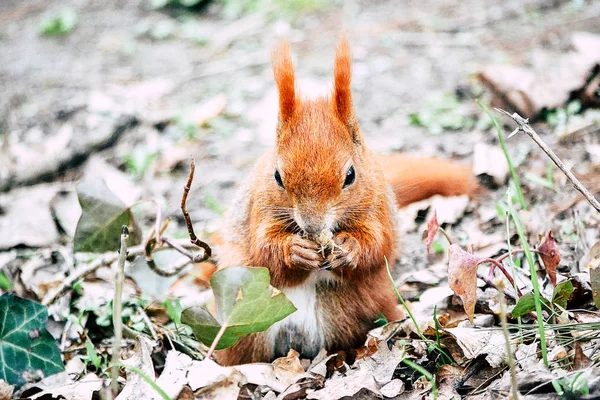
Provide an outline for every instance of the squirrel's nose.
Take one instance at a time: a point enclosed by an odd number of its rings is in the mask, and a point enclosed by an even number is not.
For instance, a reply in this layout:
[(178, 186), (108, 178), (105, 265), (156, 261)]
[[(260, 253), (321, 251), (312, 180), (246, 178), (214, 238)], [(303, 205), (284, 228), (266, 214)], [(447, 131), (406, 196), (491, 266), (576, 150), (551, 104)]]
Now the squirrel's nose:
[(325, 227), (325, 223), (324, 219), (319, 217), (315, 215), (309, 215), (300, 213), (296, 211), (294, 214), (294, 218), (300, 229), (310, 237), (315, 237), (323, 231)]

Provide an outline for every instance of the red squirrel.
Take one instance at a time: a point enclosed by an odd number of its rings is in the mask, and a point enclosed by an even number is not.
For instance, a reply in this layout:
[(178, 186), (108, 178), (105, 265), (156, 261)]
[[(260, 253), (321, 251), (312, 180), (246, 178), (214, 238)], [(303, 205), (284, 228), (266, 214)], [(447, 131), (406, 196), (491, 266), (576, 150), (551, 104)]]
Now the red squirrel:
[(448, 161), (429, 159), (413, 159), (400, 155), (377, 157), (366, 147), (353, 107), (351, 89), (351, 58), (347, 41), (342, 37), (335, 56), (333, 93), (329, 96), (315, 99), (301, 99), (296, 91), (294, 69), (288, 44), (284, 42), (273, 54), (273, 71), (279, 94), (279, 110), (275, 148), (260, 158), (229, 213), (223, 250), (219, 260), (219, 268), (235, 265), (260, 266), (269, 268), (272, 285), (282, 291), (298, 310), (264, 332), (242, 338), (231, 348), (217, 352), (217, 360), (224, 365), (269, 361), (287, 354), (290, 349), (298, 351), (302, 358), (313, 358), (323, 348), (332, 351), (352, 350), (361, 346), (381, 314), (389, 321), (400, 319), (396, 296), (386, 270), (386, 261), (393, 267), (398, 251), (397, 208), (435, 194), (449, 195), (472, 194), (477, 185), (469, 169)]

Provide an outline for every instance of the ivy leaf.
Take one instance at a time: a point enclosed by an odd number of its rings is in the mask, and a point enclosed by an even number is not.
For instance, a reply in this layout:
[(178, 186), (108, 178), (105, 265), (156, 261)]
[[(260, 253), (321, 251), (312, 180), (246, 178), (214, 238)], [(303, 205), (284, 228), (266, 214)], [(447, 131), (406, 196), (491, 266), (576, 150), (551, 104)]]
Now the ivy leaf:
[(46, 376), (60, 372), (64, 370), (59, 349), (54, 339), (47, 330), (45, 326), (48, 318), (47, 308), (35, 302), (20, 298), (11, 293), (0, 296), (0, 352), (0, 378), (10, 384), (19, 387), (26, 383), (26, 374), (40, 371)]
[[(514, 318), (518, 318), (536, 310), (535, 302), (535, 297), (533, 293), (525, 293), (518, 301), (511, 313)], [(542, 304), (546, 310), (550, 310), (549, 302), (545, 297), (541, 297)]]
[(555, 287), (552, 300), (552, 303), (557, 305), (566, 310), (567, 303), (569, 299), (574, 291), (574, 287), (571, 281), (567, 280), (562, 282)]
[(117, 251), (120, 246), (120, 237), (123, 224), (127, 225), (130, 231), (128, 246), (135, 245), (141, 243), (141, 232), (135, 223), (131, 212), (114, 193), (113, 194), (102, 179), (80, 183), (77, 187), (78, 198), (82, 209), (82, 213), (77, 226), (74, 241), (75, 252), (88, 252), (101, 253), (109, 251)]
[(216, 348), (220, 350), (233, 346), (240, 338), (252, 333), (265, 331), (272, 325), (296, 311), (294, 305), (278, 290), (270, 286), (270, 277), (268, 269), (264, 268), (236, 267), (229, 267), (216, 272), (210, 280), (215, 299), (216, 311), (216, 318), (204, 307), (192, 307), (183, 311), (181, 321), (191, 327), (196, 338), (207, 345), (211, 345), (223, 325), (227, 326)]

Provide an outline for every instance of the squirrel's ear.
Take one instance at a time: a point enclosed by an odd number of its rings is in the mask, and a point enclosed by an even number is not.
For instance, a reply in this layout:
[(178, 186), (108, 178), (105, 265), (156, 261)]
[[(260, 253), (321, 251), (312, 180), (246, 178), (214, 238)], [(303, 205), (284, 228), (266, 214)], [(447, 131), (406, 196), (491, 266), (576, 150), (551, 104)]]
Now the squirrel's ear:
[(362, 142), (362, 138), (353, 109), (351, 87), (351, 66), (352, 62), (348, 42), (345, 36), (342, 36), (338, 45), (336, 52), (334, 68), (334, 89), (332, 102), (334, 111), (338, 117), (348, 128), (353, 137), (354, 142), (358, 143)]
[(279, 96), (279, 114), (280, 122), (286, 122), (292, 116), (296, 106), (295, 82), (294, 69), (288, 41), (282, 40), (279, 46), (275, 48), (272, 54), (272, 64), (276, 83), (278, 88)]

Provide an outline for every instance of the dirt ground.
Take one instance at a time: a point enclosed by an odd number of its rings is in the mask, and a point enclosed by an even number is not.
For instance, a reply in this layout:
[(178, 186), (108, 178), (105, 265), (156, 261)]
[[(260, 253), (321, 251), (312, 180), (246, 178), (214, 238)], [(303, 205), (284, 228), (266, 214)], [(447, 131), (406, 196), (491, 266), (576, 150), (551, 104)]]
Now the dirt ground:
[[(342, 31), (348, 34), (354, 57), (354, 97), (359, 121), (370, 145), (377, 151), (401, 150), (418, 154), (461, 158), (468, 162), (476, 141), (494, 142), (493, 134), (465, 130), (429, 136), (426, 130), (409, 124), (407, 115), (428, 108), (427, 99), (444, 92), (464, 95), (468, 114), (478, 112), (466, 88), (471, 74), (478, 72), (483, 65), (496, 62), (526, 65), (540, 51), (562, 52), (570, 33), (576, 30), (600, 32), (598, 3), (581, 1), (531, 1), (506, 3), (497, 1), (362, 1), (346, 1), (325, 6), (316, 12), (300, 14), (291, 21), (258, 14), (227, 20), (218, 4), (211, 4), (199, 12), (184, 16), (193, 20), (206, 45), (200, 46), (173, 28), (174, 33), (162, 41), (143, 31), (183, 19), (185, 12), (180, 9), (149, 10), (147, 0), (137, 1), (4, 1), (0, 7), (0, 77), (5, 111), (9, 110), (10, 141), (32, 144), (40, 157), (56, 150), (46, 145), (66, 122), (76, 125), (74, 136), (87, 135), (92, 123), (76, 112), (86, 106), (95, 92), (127, 98), (114, 106), (116, 114), (134, 114), (140, 124), (120, 135), (115, 145), (99, 154), (118, 169), (125, 169), (123, 156), (136, 151), (159, 154), (142, 183), (144, 197), (156, 197), (167, 204), (167, 214), (177, 213), (179, 190), (186, 173), (174, 167), (183, 149), (197, 159), (201, 173), (196, 186), (224, 207), (256, 157), (273, 142), (276, 97), (270, 67), (269, 51), (279, 35), (290, 38), (296, 59), (301, 93), (326, 93), (330, 85), (333, 50)], [(221, 95), (226, 103), (218, 121), (202, 130), (191, 140), (183, 140), (164, 123), (191, 105), (200, 104)], [(40, 18), (68, 6), (76, 10), (80, 19), (75, 31), (65, 37), (40, 37), (38, 26)], [(87, 153), (65, 162), (58, 173), (41, 174), (43, 179), (76, 180)], [(190, 206), (195, 220), (210, 223), (218, 216), (200, 201)], [(514, 140), (515, 146), (529, 145), (524, 138)], [(173, 145), (180, 151), (177, 156), (167, 154)], [(41, 180), (33, 177), (28, 184)], [(140, 83), (150, 83), (142, 89)]]

